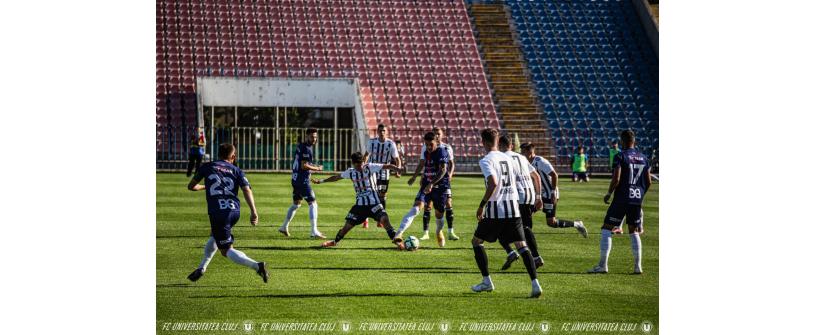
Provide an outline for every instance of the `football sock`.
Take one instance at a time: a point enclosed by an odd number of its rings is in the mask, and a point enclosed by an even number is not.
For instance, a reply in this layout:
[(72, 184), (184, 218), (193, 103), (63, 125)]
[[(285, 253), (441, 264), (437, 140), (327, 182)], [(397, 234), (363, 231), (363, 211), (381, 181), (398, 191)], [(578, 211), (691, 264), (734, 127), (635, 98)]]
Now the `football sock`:
[(486, 252), (483, 245), (474, 245), (473, 248), (476, 262), (483, 277), (485, 277), (485, 282), (489, 278), (488, 261)]
[(562, 220), (558, 219), (556, 223), (557, 227), (559, 228), (563, 228), (574, 227), (574, 221), (564, 220)]
[(639, 233), (630, 234), (632, 252), (634, 259), (635, 266), (637, 269), (641, 269), (641, 241)]
[(526, 241), (528, 245), (533, 257), (539, 257), (539, 255), (537, 245), (536, 238), (531, 228), (528, 227), (524, 227), (524, 232)]
[(395, 237), (396, 233), (392, 228), (390, 228), (386, 230), (386, 231), (388, 235), (391, 240)]
[(417, 216), (420, 210), (418, 206), (414, 206), (406, 213), (401, 222), (400, 225), (398, 232), (400, 233), (406, 231), (412, 223), (413, 219)]
[(424, 212), (423, 215), (423, 229), (424, 231), (428, 231), (429, 229), (429, 224), (431, 216), (431, 211), (429, 207), (426, 207)]
[(442, 231), (442, 230), (444, 226), (444, 219), (442, 218), (437, 218), (436, 221), (436, 232), (437, 234)]
[(601, 229), (600, 246), (600, 260), (598, 264), (600, 267), (607, 268), (607, 263), (610, 252), (612, 245), (612, 234), (610, 230), (605, 229)]
[(452, 232), (453, 230), (453, 223), (454, 215), (452, 207), (448, 207), (450, 208), (445, 208), (445, 213), (448, 227), (448, 231)]
[(492, 281), (490, 276), (488, 275), (483, 277), (482, 282), (488, 285), (492, 286)]
[(241, 265), (257, 270), (259, 270), (258, 263), (239, 250), (232, 248), (227, 251), (227, 257), (235, 263)]
[(537, 274), (535, 266), (533, 257), (531, 253), (527, 247), (521, 247), (518, 251), (524, 263), (528, 273), (530, 279), (534, 280), (537, 278)]
[(214, 238), (210, 237), (205, 244), (204, 249), (204, 254), (203, 258), (200, 263), (198, 268), (202, 269), (203, 272), (205, 272), (208, 265), (216, 253), (217, 247)]
[(312, 234), (316, 234), (318, 232), (317, 228), (318, 206), (316, 202), (312, 202), (309, 206), (309, 216), (311, 224)]
[(508, 255), (509, 255), (514, 252), (509, 243), (504, 241), (504, 240), (499, 239), (499, 243), (504, 249)]
[(340, 229), (337, 233), (334, 240), (337, 243), (339, 243), (342, 238), (344, 238), (344, 235), (342, 235), (342, 229)]
[(298, 205), (292, 204), (289, 208), (287, 212), (286, 217), (283, 222), (283, 224), (281, 228), (287, 229), (289, 224), (291, 221), (300, 205)]
[(383, 209), (386, 209), (386, 197), (383, 196), (381, 199), (381, 203), (383, 207)]

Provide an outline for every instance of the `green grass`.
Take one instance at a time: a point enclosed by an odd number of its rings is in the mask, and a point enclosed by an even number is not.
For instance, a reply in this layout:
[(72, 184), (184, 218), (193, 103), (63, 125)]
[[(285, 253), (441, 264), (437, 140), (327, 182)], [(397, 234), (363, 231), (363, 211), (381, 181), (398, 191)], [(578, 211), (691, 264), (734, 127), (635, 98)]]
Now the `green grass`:
[[(432, 236), (417, 252), (397, 252), (382, 229), (357, 227), (348, 234), (339, 247), (332, 249), (317, 249), (318, 241), (309, 239), (308, 208), (305, 204), (297, 213), (290, 227), (291, 237), (283, 238), (277, 231), (291, 202), (291, 188), (288, 175), (270, 174), (249, 174), (259, 209), (260, 225), (250, 227), (245, 205), (238, 226), (234, 228), (235, 246), (254, 259), (267, 262), (270, 269), (270, 281), (266, 285), (251, 271), (216, 254), (204, 278), (193, 284), (185, 278), (199, 263), (209, 230), (204, 193), (186, 191), (187, 178), (182, 174), (157, 174), (156, 287), (158, 333), (193, 333), (178, 331), (161, 331), (164, 322), (239, 322), (252, 319), (256, 324), (264, 322), (351, 322), (353, 334), (361, 322), (450, 322), (454, 334), (462, 322), (548, 322), (553, 329), (550, 333), (561, 333), (565, 322), (627, 322), (639, 324), (645, 320), (658, 322), (658, 244), (659, 228), (657, 183), (648, 194), (644, 208), (646, 233), (642, 237), (644, 275), (630, 276), (632, 260), (628, 235), (615, 235), (610, 258), (610, 273), (606, 275), (589, 275), (584, 272), (596, 263), (599, 251), (598, 234), (607, 206), (601, 201), (609, 180), (594, 180), (588, 184), (562, 183), (558, 216), (565, 219), (583, 219), (589, 230), (589, 239), (581, 238), (574, 229), (555, 229), (545, 226), (543, 214), (536, 213), (534, 228), (546, 264), (538, 273), (545, 293), (540, 300), (525, 299), (531, 287), (522, 262), (516, 262), (508, 272), (498, 271), (506, 255), (498, 244), (487, 244), (491, 272), (496, 288), (492, 293), (473, 294), (468, 288), (481, 280), (469, 241), (475, 226), (475, 210), (484, 190), (482, 178), (457, 177), (453, 182), (456, 233), (463, 239), (448, 242), (447, 247), (438, 249)], [(353, 188), (346, 180), (335, 183), (313, 186), (319, 203), (319, 227), (324, 234), (333, 238), (354, 200)], [(388, 209), (395, 227), (412, 204), (418, 186), (408, 187), (405, 178), (391, 180)], [(417, 217), (408, 233), (421, 236), (421, 217)]]

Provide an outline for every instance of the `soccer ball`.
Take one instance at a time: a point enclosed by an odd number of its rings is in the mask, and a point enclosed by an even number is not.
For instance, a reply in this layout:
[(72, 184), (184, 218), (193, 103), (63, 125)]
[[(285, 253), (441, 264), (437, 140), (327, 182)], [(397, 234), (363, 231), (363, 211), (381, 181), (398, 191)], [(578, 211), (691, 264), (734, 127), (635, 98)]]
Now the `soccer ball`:
[(414, 236), (410, 236), (405, 240), (404, 244), (406, 250), (410, 251), (414, 251), (418, 249), (419, 247), (419, 239)]

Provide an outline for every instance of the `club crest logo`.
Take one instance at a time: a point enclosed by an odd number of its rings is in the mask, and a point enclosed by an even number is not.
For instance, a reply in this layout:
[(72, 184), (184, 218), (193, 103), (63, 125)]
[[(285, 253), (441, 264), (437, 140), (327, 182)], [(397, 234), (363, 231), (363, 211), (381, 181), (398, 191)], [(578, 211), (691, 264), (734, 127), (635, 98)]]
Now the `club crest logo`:
[(341, 328), (343, 332), (349, 332), (351, 328), (351, 326), (350, 322), (342, 322), (341, 324)]
[(649, 321), (644, 321), (641, 325), (641, 330), (646, 333), (650, 333), (652, 331), (653, 327), (652, 323)]
[(253, 323), (251, 320), (247, 320), (243, 322), (243, 325), (244, 331), (248, 333), (253, 331)]
[(542, 333), (548, 333), (550, 329), (550, 326), (548, 322), (544, 321), (539, 324), (539, 328)]

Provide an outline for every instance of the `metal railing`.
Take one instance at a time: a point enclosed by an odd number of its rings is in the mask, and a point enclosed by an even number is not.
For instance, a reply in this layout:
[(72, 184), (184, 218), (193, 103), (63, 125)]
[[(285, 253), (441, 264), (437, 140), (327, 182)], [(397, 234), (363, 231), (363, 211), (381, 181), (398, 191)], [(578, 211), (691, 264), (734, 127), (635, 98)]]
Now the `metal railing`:
[[(217, 156), (217, 147), (222, 143), (229, 142), (237, 147), (237, 163), (242, 169), (261, 171), (290, 171), (293, 158), (297, 146), (305, 137), (306, 128), (242, 127), (205, 129), (207, 140), (206, 152), (210, 160)], [(318, 140), (314, 149), (315, 163), (322, 165), (326, 171), (340, 171), (350, 167), (350, 154), (356, 151), (365, 151), (367, 139), (375, 136), (375, 129), (346, 129), (318, 128)], [(197, 127), (158, 126), (157, 131), (156, 162), (156, 170), (186, 170), (190, 142), (197, 131)], [(454, 148), (457, 172), (479, 172), (478, 161), (484, 154), (478, 130), (448, 129), (445, 133), (445, 141)], [(409, 171), (413, 171), (418, 163), (422, 144), (422, 137), (429, 130), (425, 129), (399, 130), (394, 129), (389, 136), (393, 139), (401, 141), (405, 152), (404, 163)], [(516, 134), (520, 142), (530, 141), (540, 146), (551, 141), (546, 133), (506, 129), (500, 131), (511, 136), (514, 143)], [(607, 172), (607, 158), (591, 158), (592, 172)], [(568, 158), (561, 157), (551, 161), (561, 173), (570, 173)], [(539, 154), (544, 153), (541, 147)]]

